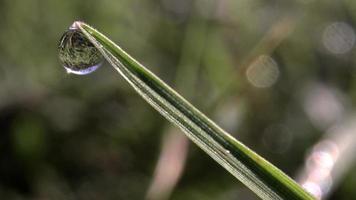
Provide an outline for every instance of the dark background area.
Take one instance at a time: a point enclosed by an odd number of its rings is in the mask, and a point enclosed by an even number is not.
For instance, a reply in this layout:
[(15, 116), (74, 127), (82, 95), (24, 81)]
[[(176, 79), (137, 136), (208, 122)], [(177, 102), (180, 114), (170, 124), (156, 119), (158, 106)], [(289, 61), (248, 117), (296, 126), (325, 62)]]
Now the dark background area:
[[(288, 174), (310, 191), (327, 199), (356, 199), (356, 169), (354, 164), (356, 140), (356, 130), (354, 117), (356, 98), (355, 28), (356, 24), (356, 2), (351, 0), (295, 0), (291, 1), (275, 0), (151, 0), (54, 1), (34, 0), (0, 0), (0, 199), (87, 199), (203, 199), (258, 199), (255, 195), (193, 144), (179, 146), (174, 141), (184, 141), (183, 133), (177, 132), (179, 139), (166, 139), (172, 131), (165, 119), (144, 102), (109, 64), (105, 63), (94, 73), (84, 76), (67, 74), (59, 61), (57, 46), (62, 33), (76, 20), (82, 20), (101, 31), (159, 76), (230, 133)], [(162, 170), (172, 167), (162, 178), (170, 183), (175, 182), (170, 189), (157, 186), (155, 190), (165, 194), (163, 198), (153, 192), (157, 162), (166, 151), (171, 153)], [(176, 178), (168, 179), (174, 171), (178, 174)], [(183, 166), (182, 173), (177, 173), (179, 164)]]

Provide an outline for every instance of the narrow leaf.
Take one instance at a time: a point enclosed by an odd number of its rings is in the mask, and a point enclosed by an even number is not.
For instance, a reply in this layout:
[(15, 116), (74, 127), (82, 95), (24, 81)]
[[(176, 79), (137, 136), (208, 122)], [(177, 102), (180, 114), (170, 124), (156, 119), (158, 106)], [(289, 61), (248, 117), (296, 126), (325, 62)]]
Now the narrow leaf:
[(222, 129), (211, 120), (192, 105), (155, 75), (129, 55), (117, 45), (97, 30), (82, 22), (77, 22), (77, 25), (89, 40), (94, 44), (107, 60), (129, 83), (144, 99), (166, 118), (181, 129), (187, 136), (218, 163), (254, 192), (262, 199), (268, 199), (275, 200), (279, 199), (298, 200), (304, 200), (315, 199), (311, 195), (302, 189), (299, 185), (277, 168), (260, 156), (238, 141)]

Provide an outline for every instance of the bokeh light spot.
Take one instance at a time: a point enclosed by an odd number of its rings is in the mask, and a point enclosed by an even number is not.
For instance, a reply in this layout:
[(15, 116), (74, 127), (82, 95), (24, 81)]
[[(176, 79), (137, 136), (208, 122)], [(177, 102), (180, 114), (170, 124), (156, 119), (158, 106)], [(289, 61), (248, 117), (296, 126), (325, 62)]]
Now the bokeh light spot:
[(246, 75), (249, 82), (254, 86), (260, 88), (266, 88), (270, 87), (276, 82), (278, 78), (280, 73), (278, 67), (278, 66), (274, 59), (267, 55), (262, 55), (256, 59), (248, 68), (246, 72)]
[(344, 22), (334, 22), (326, 27), (323, 33), (322, 40), (322, 41), (324, 45), (327, 50), (334, 54), (343, 54), (348, 52), (353, 48), (355, 41), (355, 33), (352, 27), (348, 24)]
[(313, 195), (314, 195), (315, 198), (320, 199), (321, 199), (322, 195), (322, 191), (320, 187), (316, 184), (312, 182), (306, 182), (301, 186), (305, 189), (310, 193)]

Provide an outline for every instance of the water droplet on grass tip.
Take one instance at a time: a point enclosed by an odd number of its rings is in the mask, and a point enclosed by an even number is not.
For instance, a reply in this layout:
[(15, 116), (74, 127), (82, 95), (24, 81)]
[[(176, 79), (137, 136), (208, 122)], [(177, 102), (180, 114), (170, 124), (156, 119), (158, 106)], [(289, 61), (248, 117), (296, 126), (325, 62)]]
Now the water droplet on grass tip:
[(99, 51), (85, 36), (78, 28), (77, 22), (74, 22), (72, 26), (64, 33), (60, 40), (58, 48), (59, 50), (59, 58), (67, 72), (79, 75), (85, 75), (90, 73), (94, 71), (99, 68), (103, 61), (103, 57)]

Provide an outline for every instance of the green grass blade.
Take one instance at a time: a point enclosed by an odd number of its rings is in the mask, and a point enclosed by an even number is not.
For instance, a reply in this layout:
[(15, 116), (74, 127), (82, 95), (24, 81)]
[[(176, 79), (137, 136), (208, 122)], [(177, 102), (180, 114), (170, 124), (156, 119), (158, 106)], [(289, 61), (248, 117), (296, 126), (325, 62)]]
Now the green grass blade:
[(311, 195), (302, 189), (299, 185), (277, 168), (227, 133), (187, 101), (155, 75), (134, 59), (108, 38), (93, 28), (83, 22), (78, 22), (78, 26), (86, 36), (99, 50), (109, 62), (134, 88), (143, 98), (165, 117), (174, 124), (178, 126), (189, 138), (234, 176), (258, 195), (261, 199), (273, 199), (304, 200), (315, 199)]

